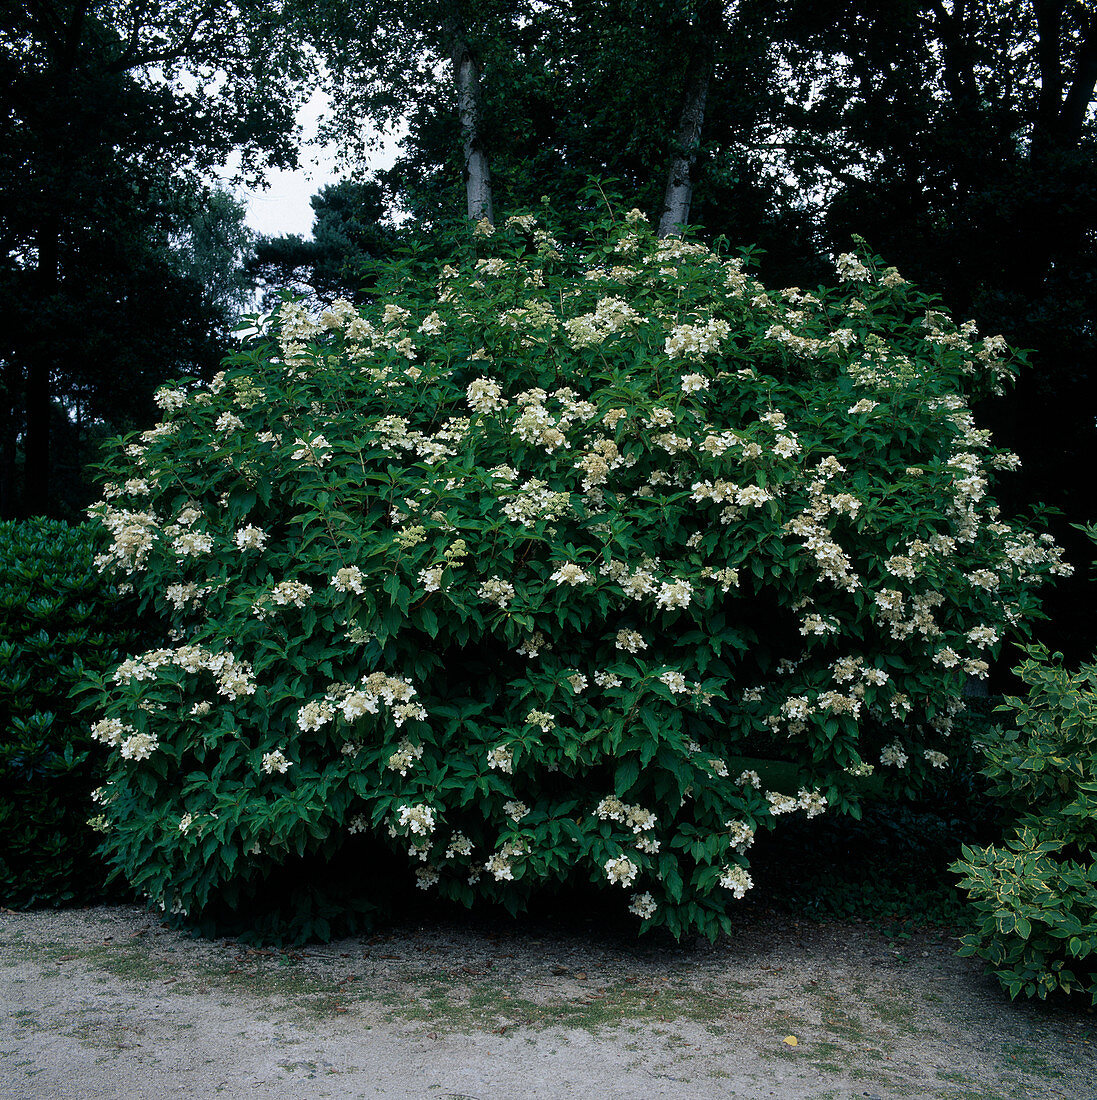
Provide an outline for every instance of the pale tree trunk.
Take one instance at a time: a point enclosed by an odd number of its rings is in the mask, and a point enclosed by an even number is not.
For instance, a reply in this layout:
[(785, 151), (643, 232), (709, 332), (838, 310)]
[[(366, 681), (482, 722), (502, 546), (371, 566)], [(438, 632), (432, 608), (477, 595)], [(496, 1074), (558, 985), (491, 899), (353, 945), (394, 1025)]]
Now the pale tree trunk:
[(478, 68), (470, 50), (463, 27), (456, 17), (450, 17), (446, 23), (446, 30), (451, 49), (454, 79), (457, 91), (458, 109), (463, 141), (464, 165), (468, 217), (474, 221), (494, 221), (490, 167), (482, 139), (482, 125), (481, 102)]
[(659, 237), (680, 236), (682, 227), (688, 224), (694, 184), (694, 169), (700, 144), (708, 93), (713, 78), (715, 63), (715, 20), (719, 18), (719, 4), (707, 4), (699, 17), (696, 45), (690, 53), (685, 94), (680, 115), (658, 231)]

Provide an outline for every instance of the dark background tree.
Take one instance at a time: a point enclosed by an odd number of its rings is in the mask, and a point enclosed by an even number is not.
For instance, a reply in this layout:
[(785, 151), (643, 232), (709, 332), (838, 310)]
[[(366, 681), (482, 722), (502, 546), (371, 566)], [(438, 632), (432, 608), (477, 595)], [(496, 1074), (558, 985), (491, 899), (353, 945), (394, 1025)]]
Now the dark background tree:
[(356, 300), (364, 297), (363, 284), (369, 266), (390, 256), (400, 239), (399, 229), (387, 220), (391, 200), (378, 181), (345, 180), (323, 187), (310, 201), (314, 216), (311, 236), (306, 238), (298, 234), (259, 237), (248, 262), (247, 271), (262, 297), (264, 308), (269, 308), (281, 290), (293, 290), (326, 303), (341, 296)]
[(350, 162), (366, 154), (382, 129), (395, 127), (432, 100), (445, 102), (448, 126), (446, 163), (457, 162), (456, 182), (465, 192), (464, 212), (474, 219), (492, 216), (493, 199), (489, 148), (482, 98), (482, 76), (487, 54), (499, 43), (509, 43), (530, 20), (537, 5), (528, 0), (325, 0), (295, 4), (293, 33), (307, 39), (325, 63), (333, 109), (323, 135), (337, 138)]
[[(1086, 0), (926, 0), (837, 2), (784, 4), (783, 25), (774, 31), (787, 69), (789, 130), (820, 169), (835, 164), (832, 176), (810, 176), (818, 195), (814, 217), (818, 250), (842, 251), (858, 233), (916, 283), (939, 292), (949, 310), (975, 319), (985, 334), (1002, 333), (1014, 346), (1032, 349), (1031, 364), (1011, 394), (980, 412), (1000, 440), (1023, 457), (1021, 476), (1012, 479), (1010, 507), (1046, 502), (1064, 514), (1052, 527), (1078, 564), (1089, 560), (1088, 542), (1069, 525), (1097, 517), (1097, 498), (1091, 473), (1097, 454), (1097, 331), (1097, 135), (1092, 110), (1097, 73), (1097, 6)], [(1060, 587), (1047, 606), (1074, 659), (1089, 653), (1095, 640), (1085, 579)]]
[[(479, 71), (481, 140), (489, 161), (495, 205), (503, 210), (536, 209), (546, 199), (565, 229), (578, 227), (590, 213), (580, 200), (592, 175), (658, 222), (667, 202), (668, 177), (676, 161), (689, 164), (690, 220), (703, 225), (707, 234), (761, 245), (769, 278), (802, 277), (805, 267), (820, 274), (806, 204), (774, 141), (782, 131), (785, 91), (771, 55), (778, 26), (771, 4), (745, 1), (727, 4), (696, 0), (555, 0), (535, 5), (467, 4), (464, 19)], [(376, 25), (366, 18), (357, 31), (371, 44), (347, 55), (328, 43), (326, 56), (336, 56), (335, 110), (328, 133), (350, 140), (366, 132), (365, 118), (382, 127), (399, 115), (409, 129), (396, 165), (378, 175), (412, 226), (431, 230), (466, 218), (463, 171), (464, 157), (455, 83), (445, 66), (414, 66), (408, 56), (378, 47), (392, 36), (370, 35)], [(392, 88), (409, 88), (401, 73), (416, 87), (399, 99)], [(444, 56), (440, 39), (431, 56)], [(700, 126), (690, 125), (691, 104)], [(704, 111), (696, 109), (703, 88)]]
[[(0, 347), (3, 413), (0, 446), (0, 513), (59, 512), (81, 495), (71, 480), (87, 456), (88, 427), (123, 426), (145, 411), (153, 384), (170, 373), (201, 372), (221, 355), (216, 338), (225, 325), (225, 279), (195, 265), (203, 235), (200, 214), (229, 232), (232, 220), (224, 199), (211, 199), (206, 179), (236, 151), (245, 173), (268, 163), (289, 166), (296, 161), (295, 107), (308, 65), (295, 44), (286, 40), (278, 7), (268, 3), (211, 4), (193, 0), (173, 3), (37, 2), (0, 5), (0, 77), (5, 107), (0, 123), (0, 283), (12, 318)], [(56, 493), (50, 475), (55, 437), (66, 461)]]

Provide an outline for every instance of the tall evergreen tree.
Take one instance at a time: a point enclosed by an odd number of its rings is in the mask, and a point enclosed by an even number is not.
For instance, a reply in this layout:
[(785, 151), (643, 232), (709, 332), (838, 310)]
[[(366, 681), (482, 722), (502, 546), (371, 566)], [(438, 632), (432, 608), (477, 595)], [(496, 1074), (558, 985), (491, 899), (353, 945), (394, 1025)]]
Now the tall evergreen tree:
[(292, 290), (326, 303), (337, 297), (361, 298), (368, 267), (390, 255), (400, 235), (387, 219), (388, 195), (377, 181), (344, 181), (324, 186), (310, 201), (315, 216), (310, 238), (296, 234), (258, 238), (247, 268), (268, 307), (281, 290)]

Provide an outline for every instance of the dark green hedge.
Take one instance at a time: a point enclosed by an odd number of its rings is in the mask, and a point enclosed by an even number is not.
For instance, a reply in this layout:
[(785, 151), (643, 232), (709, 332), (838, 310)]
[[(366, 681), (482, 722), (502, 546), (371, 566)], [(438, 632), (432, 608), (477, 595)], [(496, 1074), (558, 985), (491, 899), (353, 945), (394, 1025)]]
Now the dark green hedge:
[(86, 669), (103, 671), (137, 646), (134, 608), (94, 567), (98, 539), (92, 529), (39, 518), (18, 522), (0, 522), (0, 904), (12, 908), (86, 901), (103, 895), (106, 870), (94, 853), (98, 838), (86, 821), (97, 812), (89, 796), (99, 784), (104, 751), (90, 739), (86, 721), (75, 716), (70, 692)]

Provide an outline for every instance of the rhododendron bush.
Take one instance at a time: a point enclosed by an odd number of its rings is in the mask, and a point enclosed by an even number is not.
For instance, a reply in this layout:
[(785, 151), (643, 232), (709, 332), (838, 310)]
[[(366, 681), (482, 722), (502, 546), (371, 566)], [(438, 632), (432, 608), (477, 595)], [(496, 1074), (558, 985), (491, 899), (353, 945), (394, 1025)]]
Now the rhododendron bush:
[[(967, 402), (1003, 385), (1014, 367), (1002, 340), (956, 324), (894, 272), (865, 257), (841, 256), (838, 289), (766, 291), (744, 264), (694, 243), (657, 239), (638, 215), (598, 227), (582, 249), (567, 248), (523, 216), (495, 230), (483, 222), (435, 284), (393, 276), (385, 297), (363, 313), (342, 301), (316, 316), (287, 300), (261, 336), (206, 388), (161, 390), (162, 424), (122, 442), (107, 462), (104, 500), (91, 510), (114, 536), (104, 567), (124, 574), (165, 629), (165, 648), (133, 656), (101, 682), (94, 734), (111, 748), (110, 782), (97, 794), (107, 853), (134, 885), (168, 910), (195, 918), (230, 897), (237, 906), (294, 860), (361, 856), (362, 891), (379, 890), (369, 863), (381, 843), (400, 855), (410, 882), (467, 904), (484, 897), (518, 909), (539, 886), (571, 879), (600, 883), (646, 926), (717, 934), (751, 885), (747, 854), (755, 835), (782, 815), (853, 811), (868, 772), (910, 790), (948, 764), (950, 728), (966, 679), (983, 677), (1004, 633), (1034, 610), (1036, 583), (1063, 567), (1050, 540), (1002, 519), (990, 495), (992, 474), (1017, 463), (975, 425)], [(794, 764), (797, 782), (773, 790), (759, 759)]]

